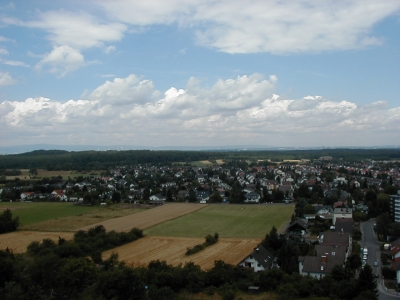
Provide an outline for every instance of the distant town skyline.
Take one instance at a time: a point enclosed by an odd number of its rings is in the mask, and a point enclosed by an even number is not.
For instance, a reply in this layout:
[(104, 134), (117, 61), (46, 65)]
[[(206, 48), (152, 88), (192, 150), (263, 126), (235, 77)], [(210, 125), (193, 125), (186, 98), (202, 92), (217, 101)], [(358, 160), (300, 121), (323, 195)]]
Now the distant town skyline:
[(400, 144), (400, 38), (400, 2), (395, 0), (335, 1), (185, 1), (181, 0), (161, 1), (13, 1), (0, 4), (0, 127), (0, 147), (41, 144), (155, 147), (186, 147), (252, 145), (275, 147), (362, 147)]

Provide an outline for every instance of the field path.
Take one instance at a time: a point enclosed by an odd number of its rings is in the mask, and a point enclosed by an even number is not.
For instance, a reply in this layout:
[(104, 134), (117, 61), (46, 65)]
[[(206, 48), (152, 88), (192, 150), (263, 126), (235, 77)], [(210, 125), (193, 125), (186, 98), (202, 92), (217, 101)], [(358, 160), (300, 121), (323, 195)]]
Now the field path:
[(0, 249), (5, 251), (6, 247), (14, 253), (21, 253), (25, 252), (27, 247), (31, 242), (36, 241), (40, 242), (44, 239), (51, 239), (57, 243), (59, 237), (63, 238), (67, 240), (73, 240), (74, 232), (48, 232), (26, 231), (14, 231), (16, 232), (6, 233), (0, 235)]
[(107, 231), (113, 230), (117, 232), (126, 232), (130, 230), (135, 227), (143, 230), (150, 227), (155, 225), (190, 213), (208, 206), (203, 204), (181, 203), (169, 203), (142, 212), (101, 222), (80, 228), (80, 230), (87, 230), (98, 225), (103, 225)]
[(135, 267), (143, 266), (147, 266), (151, 261), (156, 260), (165, 261), (169, 264), (175, 266), (188, 262), (192, 262), (200, 266), (204, 271), (212, 268), (216, 260), (222, 260), (226, 263), (234, 265), (238, 264), (254, 250), (261, 241), (261, 239), (219, 238), (217, 243), (193, 255), (188, 256), (184, 255), (188, 247), (192, 247), (196, 245), (204, 242), (204, 238), (163, 237), (148, 236), (134, 242), (109, 250), (103, 253), (103, 259), (107, 259), (113, 252), (119, 254), (119, 260)]

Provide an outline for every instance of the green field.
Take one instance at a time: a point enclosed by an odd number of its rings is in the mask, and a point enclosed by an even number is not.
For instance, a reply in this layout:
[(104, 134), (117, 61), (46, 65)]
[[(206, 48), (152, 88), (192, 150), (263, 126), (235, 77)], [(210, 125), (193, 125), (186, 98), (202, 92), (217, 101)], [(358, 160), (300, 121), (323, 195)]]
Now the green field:
[(227, 238), (264, 238), (274, 225), (278, 230), (289, 221), (294, 211), (294, 205), (209, 205), (205, 208), (179, 218), (156, 225), (144, 231), (145, 235), (154, 236), (196, 237), (204, 237), (208, 234), (213, 234), (218, 231), (220, 237)]
[(12, 202), (14, 203), (6, 202), (0, 202), (0, 210), (4, 210), (8, 208), (12, 211), (13, 217), (18, 216), (20, 221), (20, 225), (27, 225), (48, 220), (53, 219), (74, 215), (82, 214), (98, 209), (98, 207), (84, 206), (78, 206), (71, 203), (53, 202)]

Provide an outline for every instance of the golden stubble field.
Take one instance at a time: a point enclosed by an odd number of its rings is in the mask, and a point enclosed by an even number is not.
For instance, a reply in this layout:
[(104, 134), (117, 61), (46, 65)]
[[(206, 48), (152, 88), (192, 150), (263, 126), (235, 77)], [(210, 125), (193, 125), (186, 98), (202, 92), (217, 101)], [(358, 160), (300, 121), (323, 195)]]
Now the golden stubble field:
[(110, 250), (103, 253), (103, 259), (109, 258), (112, 253), (117, 253), (120, 260), (135, 267), (146, 266), (152, 261), (156, 260), (165, 261), (169, 264), (175, 266), (188, 262), (192, 262), (200, 266), (204, 271), (213, 268), (215, 260), (222, 260), (226, 263), (234, 265), (238, 264), (253, 251), (253, 250), (261, 241), (261, 239), (246, 239), (220, 238), (217, 243), (193, 255), (187, 256), (185, 254), (188, 247), (192, 247), (196, 245), (204, 242), (204, 238), (159, 237), (149, 236), (128, 244)]
[(25, 252), (28, 245), (32, 242), (37, 241), (41, 241), (44, 239), (51, 239), (57, 243), (59, 238), (63, 238), (67, 240), (72, 240), (74, 233), (72, 232), (43, 232), (21, 231), (15, 231), (17, 232), (6, 233), (0, 235), (0, 249), (4, 249), (8, 248), (10, 250), (14, 253), (21, 253)]

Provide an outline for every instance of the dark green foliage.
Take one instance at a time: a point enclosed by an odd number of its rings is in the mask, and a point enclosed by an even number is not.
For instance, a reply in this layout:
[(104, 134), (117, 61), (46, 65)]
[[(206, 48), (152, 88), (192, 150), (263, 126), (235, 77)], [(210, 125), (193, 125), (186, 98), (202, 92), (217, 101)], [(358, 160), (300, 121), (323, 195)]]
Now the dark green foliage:
[(99, 275), (95, 285), (94, 292), (100, 297), (104, 297), (104, 299), (125, 300), (142, 299), (145, 293), (145, 287), (139, 274), (137, 270), (124, 266), (118, 266), (120, 267), (107, 271), (109, 272), (103, 272)]
[(0, 250), (0, 287), (4, 287), (5, 282), (10, 281), (13, 279), (14, 275), (14, 264), (15, 258), (13, 254), (8, 249), (4, 250), (6, 251)]
[(136, 240), (143, 237), (143, 231), (136, 228), (134, 228), (129, 232), (119, 232), (111, 231), (107, 233), (105, 229), (102, 225), (99, 225), (90, 229), (86, 232), (82, 231), (77, 231), (74, 236), (74, 241), (75, 243), (85, 255), (90, 255), (95, 262), (101, 262), (101, 252)]
[(12, 218), (12, 214), (10, 209), (6, 209), (0, 216), (0, 234), (14, 231), (19, 227), (19, 219), (18, 217)]
[(392, 280), (396, 278), (396, 271), (394, 269), (387, 267), (383, 267), (382, 270), (382, 274), (383, 278), (387, 279)]
[(195, 246), (191, 248), (187, 248), (185, 255), (191, 255), (196, 253), (204, 249), (205, 248), (214, 244), (218, 241), (219, 235), (218, 233), (215, 233), (214, 236), (213, 236), (209, 234), (205, 237), (205, 242), (202, 244), (195, 245)]
[(185, 254), (186, 255), (191, 255), (199, 252), (204, 249), (204, 248), (203, 244), (198, 244), (191, 248), (187, 248), (187, 250)]
[(277, 230), (275, 226), (273, 226), (270, 232), (266, 236), (264, 240), (262, 241), (261, 245), (265, 248), (274, 252), (280, 248), (282, 243), (281, 242), (278, 237)]
[(368, 292), (368, 298), (366, 299), (378, 299), (379, 294), (377, 290), (377, 284), (373, 274), (373, 271), (371, 266), (367, 264), (368, 265), (365, 265), (363, 269), (360, 271), (358, 281), (358, 288), (359, 292)]

